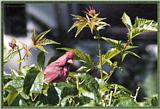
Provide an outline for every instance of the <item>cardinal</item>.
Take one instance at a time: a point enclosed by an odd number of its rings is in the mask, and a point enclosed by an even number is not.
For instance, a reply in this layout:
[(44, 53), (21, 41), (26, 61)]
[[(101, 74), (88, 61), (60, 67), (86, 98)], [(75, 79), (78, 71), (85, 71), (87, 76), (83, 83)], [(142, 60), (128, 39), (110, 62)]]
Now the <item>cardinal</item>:
[(66, 79), (68, 76), (69, 70), (69, 66), (67, 65), (75, 63), (73, 61), (73, 57), (75, 53), (72, 49), (71, 51), (67, 52), (56, 60), (56, 61), (53, 62), (46, 67), (44, 71), (44, 78), (45, 82), (49, 83), (52, 82), (62, 82), (66, 81)]

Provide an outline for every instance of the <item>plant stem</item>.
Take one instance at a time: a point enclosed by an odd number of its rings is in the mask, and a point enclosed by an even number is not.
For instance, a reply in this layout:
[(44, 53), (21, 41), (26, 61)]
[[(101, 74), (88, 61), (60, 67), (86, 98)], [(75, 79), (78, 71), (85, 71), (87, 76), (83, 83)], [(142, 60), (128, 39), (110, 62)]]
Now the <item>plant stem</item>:
[(108, 81), (112, 75), (116, 67), (113, 67), (109, 74), (108, 78), (107, 78), (106, 82), (108, 82)]
[(111, 91), (110, 95), (109, 102), (108, 106), (112, 105), (111, 104), (113, 91)]
[(134, 102), (136, 102), (137, 96), (140, 88), (139, 86), (136, 90), (136, 93), (134, 97)]
[(77, 75), (76, 78), (77, 90), (79, 89), (79, 79)]
[(101, 52), (101, 48), (100, 39), (98, 37), (98, 48), (99, 56), (100, 68), (100, 76), (102, 80), (103, 75), (101, 74), (103, 74), (102, 69), (102, 59), (101, 54), (102, 56)]
[(17, 46), (19, 56), (20, 60), (19, 58), (20, 62), (19, 63), (19, 69), (18, 67), (19, 73), (21, 71), (21, 67), (22, 61), (21, 63), (22, 59), (19, 47)]

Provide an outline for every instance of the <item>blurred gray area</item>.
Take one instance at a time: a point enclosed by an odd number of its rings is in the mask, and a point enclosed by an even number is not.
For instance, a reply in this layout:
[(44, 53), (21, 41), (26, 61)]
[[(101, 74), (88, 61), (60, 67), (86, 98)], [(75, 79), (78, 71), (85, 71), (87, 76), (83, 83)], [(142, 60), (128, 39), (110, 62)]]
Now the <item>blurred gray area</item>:
[[(143, 18), (150, 19), (157, 21), (157, 4), (153, 3), (147, 4), (113, 4), (105, 2), (103, 3), (94, 3), (90, 4), (86, 3), (82, 4), (76, 3), (37, 3), (15, 4), (4, 4), (4, 45), (8, 48), (8, 43), (14, 36), (18, 40), (27, 44), (31, 47), (32, 45), (30, 38), (31, 38), (31, 33), (34, 28), (38, 33), (46, 30), (52, 27), (52, 30), (46, 37), (54, 40), (61, 43), (61, 45), (57, 45), (45, 46), (49, 52), (46, 56), (46, 66), (49, 58), (63, 51), (58, 51), (54, 48), (63, 47), (70, 47), (79, 49), (84, 51), (92, 55), (95, 59), (98, 53), (97, 46), (97, 42), (93, 39), (89, 29), (84, 30), (79, 36), (78, 38), (74, 39), (75, 29), (68, 33), (68, 30), (74, 22), (71, 15), (72, 14), (84, 15), (83, 11), (90, 6), (94, 7), (100, 14), (101, 17), (107, 17), (106, 22), (112, 25), (99, 33), (104, 36), (124, 41), (126, 40), (126, 36), (127, 30), (121, 21), (121, 17), (124, 11), (130, 16), (133, 23), (136, 16)], [(152, 85), (157, 81), (154, 77), (157, 73), (157, 33), (154, 32), (150, 33), (146, 33), (140, 36), (139, 38), (135, 39), (135, 45), (139, 46), (136, 50), (135, 48), (136, 53), (140, 55), (142, 59), (138, 59), (132, 56), (127, 56), (126, 60), (119, 65), (125, 70), (121, 71), (116, 71), (110, 81), (111, 82), (118, 83), (123, 85), (128, 88), (134, 92), (139, 85), (141, 87), (140, 92), (139, 100), (142, 100), (142, 97), (151, 95), (156, 93), (156, 85)], [(16, 58), (12, 60), (6, 65), (4, 70), (9, 73), (11, 68), (17, 68), (18, 65), (17, 62), (18, 57), (16, 55)], [(36, 64), (36, 57), (39, 51), (37, 50), (32, 50), (32, 55), (27, 62), (23, 63), (23, 65)], [(103, 48), (102, 51), (104, 54), (108, 49), (110, 45), (106, 44), (103, 41), (102, 43)], [(120, 62), (120, 57), (116, 57), (112, 60)], [(74, 67), (78, 67), (80, 64), (76, 63), (78, 64)]]

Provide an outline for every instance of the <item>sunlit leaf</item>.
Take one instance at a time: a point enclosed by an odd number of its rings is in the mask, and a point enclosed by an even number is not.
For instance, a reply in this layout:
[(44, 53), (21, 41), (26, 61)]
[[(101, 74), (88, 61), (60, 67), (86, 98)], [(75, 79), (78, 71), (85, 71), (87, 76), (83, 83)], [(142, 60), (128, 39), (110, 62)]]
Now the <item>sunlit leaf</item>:
[(22, 90), (24, 82), (24, 80), (20, 78), (15, 78), (17, 79), (14, 79), (5, 84), (4, 89), (8, 91), (8, 92), (12, 92), (13, 90), (13, 92), (17, 91), (17, 92)]
[(136, 17), (135, 22), (134, 26), (133, 24), (132, 34), (132, 38), (133, 38), (142, 33), (147, 32), (154, 32), (158, 31), (158, 23), (154, 22), (156, 21), (141, 18)]
[(104, 37), (100, 37), (107, 42), (109, 42), (113, 45), (114, 45), (118, 44), (118, 40), (113, 39)]
[(44, 75), (43, 72), (39, 72), (34, 81), (31, 87), (30, 92), (31, 93), (36, 93), (40, 94), (42, 92), (43, 84)]
[(42, 51), (47, 53), (47, 52), (44, 47), (40, 45), (38, 45), (34, 46)]
[(74, 28), (76, 27), (77, 29), (75, 36), (76, 38), (77, 36), (83, 29), (84, 28), (87, 26), (87, 22), (84, 20), (81, 21), (76, 21), (73, 25), (68, 31), (69, 31)]
[(125, 25), (130, 32), (132, 28), (132, 24), (129, 16), (125, 13), (123, 13), (122, 18), (121, 16), (122, 21)]
[(35, 34), (35, 30), (33, 31), (32, 36), (32, 40), (34, 47), (39, 49), (44, 52), (46, 52), (46, 51), (43, 46), (45, 45), (52, 44), (60, 44), (58, 42), (48, 39), (47, 39), (44, 37), (47, 33), (51, 31), (51, 29), (48, 30), (43, 32), (38, 35)]
[(20, 97), (23, 97), (23, 99), (29, 99), (29, 96), (23, 92), (18, 93), (22, 96)]
[(26, 76), (24, 80), (23, 91), (27, 94), (29, 94), (31, 88), (33, 83), (34, 83), (35, 80), (37, 75), (40, 71), (39, 72), (38, 68), (34, 67), (31, 67), (27, 72)]
[(39, 35), (35, 36), (39, 39), (36, 41), (41, 41), (44, 37), (45, 35), (51, 31), (51, 29), (48, 30), (43, 32), (42, 31)]
[(57, 42), (49, 39), (44, 38), (38, 45), (42, 45), (55, 44), (61, 44)]

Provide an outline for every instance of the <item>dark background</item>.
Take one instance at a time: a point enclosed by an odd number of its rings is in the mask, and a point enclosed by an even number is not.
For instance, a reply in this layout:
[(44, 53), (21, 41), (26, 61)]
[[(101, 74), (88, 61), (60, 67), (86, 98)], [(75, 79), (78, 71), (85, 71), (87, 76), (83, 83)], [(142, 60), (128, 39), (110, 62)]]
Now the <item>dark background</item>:
[[(95, 2), (90, 3), (24, 3), (17, 3), (19, 4), (11, 3), (3, 3), (4, 9), (3, 7), (4, 17), (4, 34), (7, 35), (14, 36), (18, 38), (23, 37), (28, 37), (34, 28), (35, 28), (37, 32), (41, 32), (46, 30), (52, 27), (52, 31), (46, 36), (49, 38), (61, 43), (61, 45), (55, 45), (51, 46), (56, 53), (57, 54), (62, 52), (58, 51), (54, 48), (61, 47), (68, 47), (77, 48), (89, 53), (95, 58), (98, 52), (97, 49), (97, 42), (93, 38), (91, 34), (89, 29), (85, 29), (85, 30), (81, 32), (78, 38), (74, 38), (75, 30), (70, 31), (72, 32), (67, 32), (70, 27), (72, 26), (73, 22), (71, 14), (84, 15), (83, 11), (90, 6), (94, 7), (98, 13), (100, 11), (100, 16), (106, 18), (106, 22), (112, 26), (107, 28), (99, 33), (103, 36), (121, 40), (126, 41), (126, 36), (127, 30), (121, 20), (121, 15), (125, 12), (129, 15), (133, 24), (136, 16), (147, 19), (152, 19), (157, 21), (157, 3), (151, 3), (144, 4), (138, 3), (125, 3)], [(138, 97), (138, 101), (142, 101), (145, 96), (150, 96), (157, 93), (156, 88), (157, 63), (157, 52), (155, 52), (157, 48), (157, 32), (153, 32), (144, 34), (134, 40), (136, 46), (140, 46), (134, 50), (137, 54), (141, 56), (141, 60), (132, 56), (127, 56), (124, 62), (119, 65), (124, 69), (121, 71), (117, 70), (113, 75), (110, 81), (116, 83), (121, 84), (127, 88), (135, 93), (136, 88), (139, 86), (141, 87)], [(108, 45), (102, 42), (102, 53), (106, 53)], [(116, 56), (113, 60), (120, 62), (120, 56)]]

